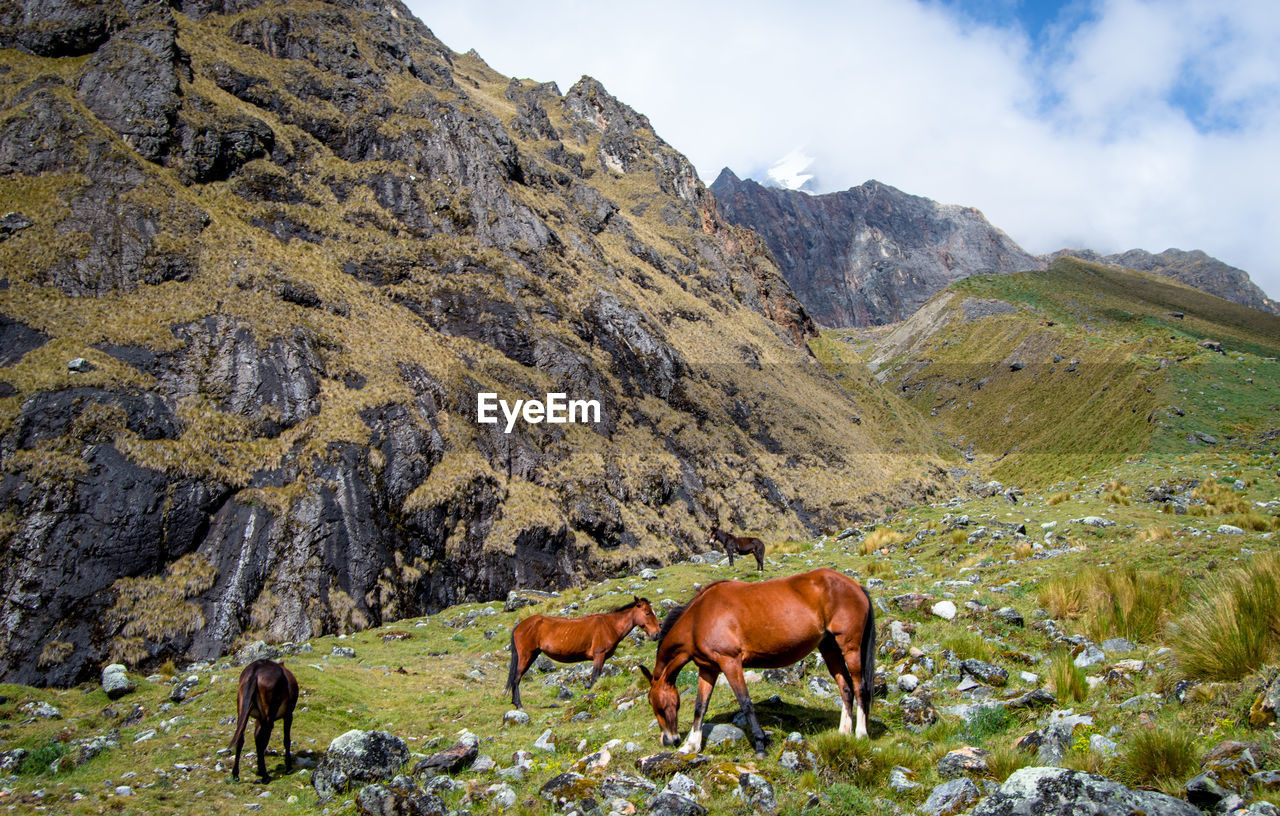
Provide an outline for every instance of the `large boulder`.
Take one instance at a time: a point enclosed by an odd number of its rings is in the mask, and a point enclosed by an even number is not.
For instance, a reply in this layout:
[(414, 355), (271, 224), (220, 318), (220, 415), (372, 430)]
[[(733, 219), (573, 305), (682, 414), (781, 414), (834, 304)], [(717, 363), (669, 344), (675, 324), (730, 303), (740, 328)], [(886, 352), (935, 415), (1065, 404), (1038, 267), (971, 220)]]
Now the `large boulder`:
[(312, 774), (312, 784), (322, 802), (332, 799), (335, 795), (346, 792), (360, 783), (378, 782), (392, 779), (410, 756), (405, 741), (387, 732), (351, 730), (333, 740)]
[(1189, 803), (1158, 792), (1133, 790), (1102, 776), (1055, 767), (1027, 767), (1014, 772), (995, 793), (979, 802), (972, 810), (972, 816), (1076, 816), (1080, 814), (1142, 813), (1146, 816), (1200, 816), (1200, 811)]
[(126, 667), (122, 664), (113, 663), (103, 669), (101, 682), (103, 690), (111, 700), (116, 700), (134, 691), (136, 687), (132, 680), (128, 676)]

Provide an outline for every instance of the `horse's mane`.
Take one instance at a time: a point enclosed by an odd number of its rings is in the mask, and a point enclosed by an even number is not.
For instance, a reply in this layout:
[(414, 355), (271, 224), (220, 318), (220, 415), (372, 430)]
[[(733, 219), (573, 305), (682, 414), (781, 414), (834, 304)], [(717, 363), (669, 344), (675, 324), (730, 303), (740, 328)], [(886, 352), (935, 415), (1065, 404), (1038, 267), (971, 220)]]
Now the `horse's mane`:
[(723, 579), (711, 583), (700, 589), (689, 601), (682, 605), (672, 608), (663, 620), (657, 637), (657, 641), (660, 646), (668, 633), (674, 626), (679, 619), (696, 600), (705, 592), (712, 587), (729, 579)]
[(624, 611), (635, 607), (638, 603), (643, 602), (651, 605), (647, 598), (635, 598), (633, 601), (611, 610), (610, 614)]

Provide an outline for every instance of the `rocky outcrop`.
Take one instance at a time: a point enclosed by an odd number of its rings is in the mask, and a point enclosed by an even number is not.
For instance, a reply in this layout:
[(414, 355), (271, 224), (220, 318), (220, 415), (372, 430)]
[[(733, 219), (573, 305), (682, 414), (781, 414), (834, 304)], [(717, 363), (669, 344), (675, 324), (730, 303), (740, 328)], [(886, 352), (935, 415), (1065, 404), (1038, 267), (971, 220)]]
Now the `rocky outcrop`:
[(1237, 303), (1274, 314), (1280, 314), (1280, 304), (1270, 298), (1251, 279), (1247, 272), (1227, 264), (1199, 250), (1187, 251), (1171, 248), (1155, 254), (1139, 249), (1133, 249), (1119, 254), (1105, 255), (1086, 249), (1064, 249), (1045, 257), (1049, 261), (1065, 256), (1096, 263), (1107, 264), (1168, 277), (1200, 290)]
[[(866, 421), (806, 350), (817, 328), (757, 236), (722, 219), (689, 161), (655, 134), (649, 121), (587, 77), (568, 89), (498, 76), (474, 54), (454, 55), (400, 4), (344, 0), (300, 6), (229, 0), (84, 4), (36, 0), (0, 11), (0, 42), (61, 63), (17, 60), (8, 70), (0, 139), (0, 180), (25, 197), (0, 225), (0, 565), (0, 680), (63, 685), (95, 679), (108, 663), (144, 670), (167, 659), (210, 658), (250, 641), (297, 641), (430, 612), (459, 601), (504, 599), (513, 588), (555, 589), (685, 556), (702, 545), (710, 507), (733, 495), (732, 523), (793, 534), (838, 525), (892, 497), (930, 491), (937, 471), (865, 456), (885, 430)], [(600, 403), (600, 419), (585, 426), (517, 421), (512, 428), (477, 422), (478, 395), (491, 392), (511, 401), (555, 393)]]
[(741, 180), (726, 167), (711, 187), (724, 217), (732, 223), (753, 229), (763, 236), (788, 283), (815, 320), (826, 326), (869, 326), (900, 321), (952, 281), (971, 275), (1044, 269), (1045, 262), (1025, 252), (1004, 233), (990, 225), (977, 209), (937, 204), (874, 181), (843, 192), (818, 195), (765, 187), (751, 180)]

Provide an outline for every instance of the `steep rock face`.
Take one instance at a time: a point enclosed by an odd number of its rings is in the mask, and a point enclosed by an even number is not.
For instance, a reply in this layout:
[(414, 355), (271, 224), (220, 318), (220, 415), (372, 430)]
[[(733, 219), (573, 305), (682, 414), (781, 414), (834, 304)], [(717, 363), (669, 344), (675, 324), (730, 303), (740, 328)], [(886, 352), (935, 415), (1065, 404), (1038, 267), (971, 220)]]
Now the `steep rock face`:
[[(0, 85), (0, 195), (22, 203), (0, 240), (0, 337), (0, 679), (64, 685), (93, 677), (107, 661), (146, 667), (166, 658), (213, 657), (247, 638), (294, 639), (357, 629), (462, 601), (501, 598), (514, 586), (559, 587), (679, 557), (700, 547), (711, 515), (767, 535), (800, 535), (936, 489), (936, 472), (916, 456), (881, 454), (879, 433), (805, 348), (817, 330), (757, 236), (722, 220), (688, 160), (654, 134), (650, 122), (586, 77), (569, 89), (499, 76), (474, 55), (454, 55), (399, 3), (262, 4), (249, 0), (85, 6), (43, 0), (3, 12), (0, 38), (25, 50)], [(587, 424), (478, 423), (479, 394), (539, 400), (550, 391), (600, 403), (600, 421)]]
[(1155, 254), (1139, 249), (1104, 256), (1091, 250), (1075, 249), (1063, 249), (1046, 257), (1050, 261), (1064, 256), (1162, 275), (1230, 301), (1274, 314), (1280, 314), (1280, 304), (1268, 297), (1264, 291), (1253, 282), (1247, 272), (1227, 264), (1199, 250), (1187, 251), (1171, 248)]
[(938, 204), (873, 181), (843, 192), (812, 196), (795, 191), (764, 187), (751, 180), (739, 180), (727, 167), (710, 187), (726, 220), (755, 230), (764, 237), (783, 274), (803, 304), (819, 323), (829, 326), (866, 326), (895, 322), (907, 316), (952, 281), (971, 275), (1044, 269), (1044, 262), (1025, 252), (974, 209)]

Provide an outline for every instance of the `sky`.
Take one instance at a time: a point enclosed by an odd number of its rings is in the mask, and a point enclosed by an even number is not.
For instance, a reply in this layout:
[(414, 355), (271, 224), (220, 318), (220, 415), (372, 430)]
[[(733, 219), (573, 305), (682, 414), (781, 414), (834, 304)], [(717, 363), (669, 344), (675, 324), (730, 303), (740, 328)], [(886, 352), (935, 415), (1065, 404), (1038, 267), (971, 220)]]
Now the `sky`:
[(658, 135), (686, 155), (709, 185), (726, 165), (740, 177), (820, 193), (844, 190), (872, 179), (945, 203), (976, 207), (1026, 249), (1039, 254), (1069, 247), (1101, 251), (1199, 249), (1245, 270), (1273, 297), (1280, 298), (1280, 8), (1278, 0), (872, 0), (765, 2), (761, 0), (655, 0), (639, 4), (600, 3), (593, 0), (408, 0), (409, 7), (453, 51), (476, 50), (497, 72), (558, 84), (564, 92), (583, 74), (597, 78), (614, 96), (649, 117)]

